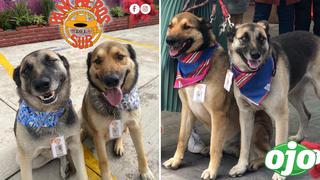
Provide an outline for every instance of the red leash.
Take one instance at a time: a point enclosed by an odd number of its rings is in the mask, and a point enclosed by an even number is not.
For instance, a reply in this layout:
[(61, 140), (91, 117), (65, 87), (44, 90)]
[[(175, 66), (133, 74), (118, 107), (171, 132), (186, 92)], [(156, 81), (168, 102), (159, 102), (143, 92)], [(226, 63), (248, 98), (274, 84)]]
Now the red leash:
[(226, 6), (224, 5), (223, 0), (219, 0), (220, 8), (221, 6), (222, 13), (226, 20), (227, 19), (231, 16), (230, 15)]

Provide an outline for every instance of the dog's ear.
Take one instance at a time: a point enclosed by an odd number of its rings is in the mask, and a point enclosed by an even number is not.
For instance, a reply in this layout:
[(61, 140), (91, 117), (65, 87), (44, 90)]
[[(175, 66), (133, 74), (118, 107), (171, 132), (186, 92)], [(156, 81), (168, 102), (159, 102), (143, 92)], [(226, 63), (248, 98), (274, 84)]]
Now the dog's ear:
[(20, 72), (20, 68), (22, 67), (19, 66), (15, 68), (13, 74), (13, 79), (15, 82), (18, 88), (19, 87), (21, 86)]
[(91, 65), (91, 60), (92, 52), (89, 52), (87, 56), (87, 61), (86, 61), (88, 69), (89, 69), (89, 68)]
[(257, 22), (257, 24), (264, 28), (265, 31), (268, 37), (268, 40), (270, 35), (269, 32), (269, 25), (268, 21), (262, 20), (264, 21), (261, 21)]
[(203, 18), (200, 17), (199, 19), (200, 23), (200, 28), (202, 28), (207, 29), (205, 30), (212, 29), (213, 28), (212, 24), (208, 22)]
[(58, 55), (61, 60), (62, 60), (64, 65), (67, 70), (69, 70), (69, 64), (67, 59), (63, 56), (59, 54)]
[(233, 39), (236, 33), (236, 29), (235, 25), (228, 25), (227, 27), (226, 25), (226, 30), (227, 38), (229, 42), (233, 42)]
[(127, 44), (127, 48), (130, 55), (130, 58), (135, 61), (136, 61), (136, 53), (132, 46), (129, 44)]

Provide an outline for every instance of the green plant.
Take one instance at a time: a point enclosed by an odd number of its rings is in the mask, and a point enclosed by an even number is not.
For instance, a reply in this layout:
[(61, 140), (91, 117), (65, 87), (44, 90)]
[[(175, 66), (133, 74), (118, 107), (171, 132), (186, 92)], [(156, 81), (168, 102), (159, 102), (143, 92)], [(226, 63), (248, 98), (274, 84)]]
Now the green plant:
[(125, 15), (121, 7), (119, 6), (115, 6), (117, 7), (114, 7), (110, 9), (110, 13), (112, 17), (121, 17)]
[(40, 25), (41, 24), (46, 24), (45, 16), (39, 15), (33, 15), (32, 18), (32, 24)]
[(54, 10), (55, 6), (55, 1), (53, 0), (42, 0), (41, 2), (42, 12), (43, 10), (42, 14), (44, 15), (44, 19), (48, 22), (49, 17), (52, 10)]
[(5, 10), (1, 12), (0, 13), (0, 28), (4, 29), (2, 30), (12, 29), (13, 27), (13, 25), (11, 21), (9, 20), (11, 20), (12, 12), (10, 9), (6, 9), (8, 10)]

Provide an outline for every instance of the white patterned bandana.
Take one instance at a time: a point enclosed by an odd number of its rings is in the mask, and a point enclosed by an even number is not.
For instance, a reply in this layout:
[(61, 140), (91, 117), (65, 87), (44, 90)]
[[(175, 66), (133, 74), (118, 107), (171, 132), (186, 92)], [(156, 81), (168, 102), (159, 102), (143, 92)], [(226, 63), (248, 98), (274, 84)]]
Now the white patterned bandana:
[(118, 110), (126, 111), (130, 111), (138, 109), (140, 106), (140, 100), (138, 92), (138, 90), (135, 86), (129, 93), (124, 94), (122, 99), (120, 103), (117, 107), (120, 109)]

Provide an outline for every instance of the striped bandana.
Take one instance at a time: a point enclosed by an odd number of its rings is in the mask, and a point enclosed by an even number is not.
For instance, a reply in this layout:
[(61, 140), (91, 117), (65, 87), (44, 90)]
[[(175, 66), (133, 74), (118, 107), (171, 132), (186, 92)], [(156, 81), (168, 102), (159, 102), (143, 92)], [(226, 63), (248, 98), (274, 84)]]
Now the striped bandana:
[(219, 46), (218, 42), (217, 44), (202, 51), (193, 52), (185, 55), (180, 56), (178, 61), (176, 79), (174, 84), (174, 88), (180, 88), (188, 86), (203, 80), (207, 74), (211, 67), (212, 62), (211, 59), (213, 53)]
[(232, 71), (234, 75), (234, 80), (235, 84), (240, 90), (241, 94), (245, 96), (249, 102), (257, 106), (259, 106), (265, 98), (266, 98), (270, 91), (271, 82), (275, 72), (275, 63), (272, 57), (269, 57), (266, 62), (266, 63), (261, 66), (257, 71), (253, 72), (243, 72), (239, 70), (236, 66), (232, 65)]
[[(63, 115), (65, 111), (64, 107), (54, 112), (43, 112), (37, 111), (28, 106), (24, 100), (20, 103), (20, 104), (17, 116), (17, 119), (21, 124), (29, 129), (37, 130), (44, 127), (49, 128), (55, 127), (57, 125), (59, 118)], [(71, 100), (69, 99), (66, 103), (70, 105), (71, 104)]]

